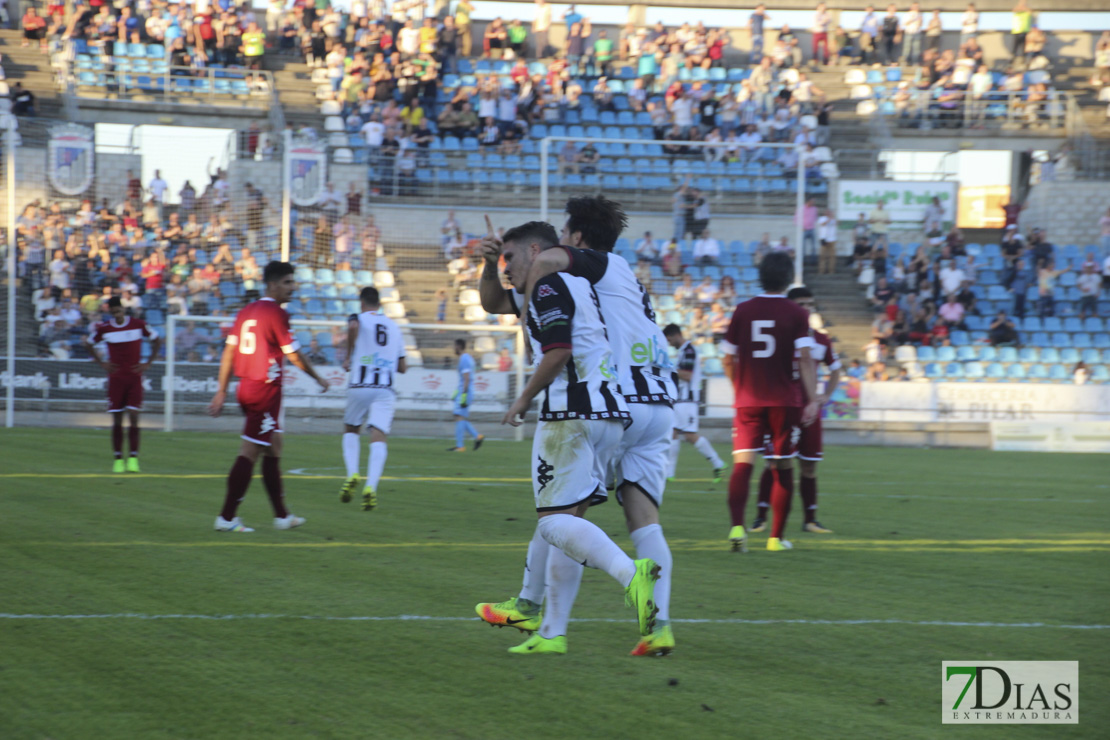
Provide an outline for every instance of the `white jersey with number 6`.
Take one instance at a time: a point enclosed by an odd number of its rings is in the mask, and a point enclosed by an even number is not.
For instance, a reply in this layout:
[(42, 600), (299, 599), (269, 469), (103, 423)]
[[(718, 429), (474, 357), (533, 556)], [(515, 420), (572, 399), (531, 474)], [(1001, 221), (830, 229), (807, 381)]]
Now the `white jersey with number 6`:
[(379, 388), (392, 390), (399, 360), (405, 357), (404, 342), (399, 328), (393, 320), (375, 311), (366, 311), (360, 314), (351, 316), (349, 320), (358, 322), (358, 334), (350, 358), (349, 388)]

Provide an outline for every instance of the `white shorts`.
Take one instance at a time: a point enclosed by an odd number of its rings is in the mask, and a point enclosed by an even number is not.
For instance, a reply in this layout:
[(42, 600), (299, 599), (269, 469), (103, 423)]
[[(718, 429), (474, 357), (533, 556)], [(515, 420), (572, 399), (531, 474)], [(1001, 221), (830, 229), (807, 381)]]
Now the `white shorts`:
[(618, 498), (620, 486), (625, 483), (637, 486), (658, 507), (662, 502), (668, 465), (668, 452), (672, 436), (672, 430), (676, 424), (673, 409), (665, 404), (651, 404), (629, 403), (628, 407), (632, 416), (632, 424), (624, 431), (615, 464)]
[(344, 423), (351, 426), (360, 426), (364, 424), (378, 429), (384, 434), (389, 435), (394, 415), (396, 397), (393, 389), (383, 388), (352, 388), (347, 390), (347, 399)]
[(605, 477), (620, 444), (624, 423), (618, 420), (584, 420), (575, 419), (563, 421), (538, 421), (533, 443), (531, 469), (536, 511), (564, 510), (591, 499), (599, 488), (603, 491)]
[(695, 402), (682, 402), (674, 404), (674, 429), (681, 433), (697, 433), (699, 417), (698, 414), (698, 404)]

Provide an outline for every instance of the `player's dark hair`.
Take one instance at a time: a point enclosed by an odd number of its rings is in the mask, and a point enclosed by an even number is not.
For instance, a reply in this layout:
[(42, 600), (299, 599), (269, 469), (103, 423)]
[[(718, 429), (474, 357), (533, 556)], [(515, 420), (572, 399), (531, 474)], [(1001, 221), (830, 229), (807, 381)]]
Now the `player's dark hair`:
[(763, 290), (772, 293), (780, 293), (786, 291), (794, 276), (794, 264), (792, 259), (786, 252), (772, 252), (763, 258), (759, 267), (759, 279)]
[(360, 298), (361, 302), (367, 305), (374, 306), (380, 305), (380, 298), (379, 291), (373, 287), (365, 287), (360, 292)]
[(462, 338), (457, 338), (454, 340), (454, 344), (457, 349), (465, 349), (467, 343), (466, 339)]
[(664, 327), (663, 331), (664, 335), (668, 337), (681, 334), (683, 329), (676, 324), (672, 323)]
[(502, 243), (517, 242), (536, 242), (544, 249), (559, 245), (559, 238), (557, 232), (551, 224), (541, 221), (530, 221), (512, 228), (505, 232), (502, 237)]
[(278, 281), (287, 276), (295, 273), (295, 269), (291, 263), (274, 260), (269, 262), (263, 270), (263, 282), (267, 284)]
[(121, 298), (117, 296), (112, 296), (107, 302), (107, 306), (109, 309), (118, 307), (122, 306)]
[(567, 233), (581, 233), (583, 242), (589, 249), (605, 252), (612, 252), (618, 239), (628, 224), (628, 219), (620, 204), (601, 195), (571, 198), (567, 201), (565, 211), (568, 217), (567, 226)]
[(814, 296), (813, 292), (808, 288), (804, 286), (796, 287), (789, 290), (786, 297), (791, 300), (796, 300), (802, 298), (813, 298)]

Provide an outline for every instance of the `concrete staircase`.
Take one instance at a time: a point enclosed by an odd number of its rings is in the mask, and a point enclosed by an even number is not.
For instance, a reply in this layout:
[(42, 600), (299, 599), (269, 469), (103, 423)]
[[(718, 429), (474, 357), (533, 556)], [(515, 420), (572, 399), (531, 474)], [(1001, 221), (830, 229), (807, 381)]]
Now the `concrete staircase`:
[[(438, 306), (437, 291), (442, 288), (448, 289), (446, 323), (464, 324), (463, 310), (458, 301), (459, 292), (453, 288), (453, 280), (445, 268), (441, 251), (437, 245), (433, 247), (408, 245), (402, 249), (391, 247), (396, 256), (395, 263), (403, 263), (403, 268), (395, 269), (395, 282), (406, 309), (408, 319), (413, 323), (429, 324), (435, 323)], [(421, 331), (417, 337), (425, 365), (431, 367), (442, 367), (446, 358), (453, 363), (453, 340), (458, 337), (471, 338), (466, 334), (454, 331)]]
[(0, 65), (3, 68), (8, 86), (12, 86), (18, 81), (35, 95), (38, 114), (40, 118), (65, 119), (63, 98), (56, 83), (48, 55), (40, 53), (37, 45), (22, 47), (22, 30), (0, 30), (0, 54), (2, 58)]
[(274, 83), (286, 122), (293, 124), (295, 129), (307, 125), (321, 133), (324, 129), (324, 118), (319, 111), (319, 103), (315, 97), (316, 85), (311, 82), (312, 70), (300, 57), (278, 55), (273, 50), (264, 56), (263, 68), (271, 72), (274, 79)]

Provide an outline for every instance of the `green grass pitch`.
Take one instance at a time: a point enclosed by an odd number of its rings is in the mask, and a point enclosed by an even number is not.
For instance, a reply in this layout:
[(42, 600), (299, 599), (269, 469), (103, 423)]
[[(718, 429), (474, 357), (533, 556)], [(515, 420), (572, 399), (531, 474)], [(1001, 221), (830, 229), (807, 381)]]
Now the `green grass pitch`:
[[(261, 480), (256, 478), (240, 511), (254, 535), (218, 534), (211, 529), (238, 440), (234, 435), (145, 433), (141, 475), (111, 476), (107, 431), (20, 429), (0, 432), (0, 739), (235, 738), (824, 738), (1105, 738), (1110, 717), (1110, 630), (1061, 628), (1110, 624), (1107, 458), (916, 449), (833, 448), (821, 468), (821, 519), (835, 535), (803, 535), (797, 498), (788, 532), (797, 549), (772, 555), (757, 534), (747, 555), (728, 552), (725, 483), (711, 485), (707, 464), (687, 445), (663, 509), (663, 523), (676, 560), (672, 615), (676, 622), (677, 652), (663, 659), (631, 658), (637, 627), (618, 586), (602, 572), (586, 571), (565, 656), (513, 656), (505, 650), (524, 639), (517, 631), (491, 629), (474, 618), (473, 605), (515, 595), (534, 522), (528, 473), (529, 444), (489, 441), (478, 453), (446, 454), (450, 440), (392, 439), (378, 509), (368, 514), (337, 501), (342, 472), (339, 436), (288, 435), (284, 466), (288, 502), (309, 523), (296, 531), (275, 532)], [(942, 726), (940, 662), (959, 659), (1080, 660), (1080, 723), (1076, 726)], [(590, 515), (626, 549), (630, 546), (618, 508), (611, 502)]]

